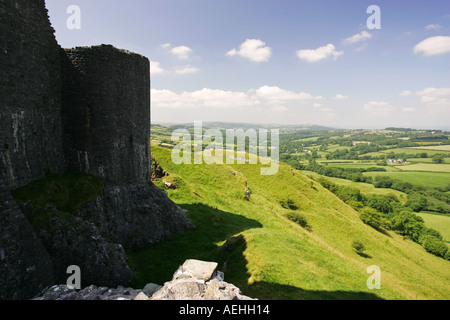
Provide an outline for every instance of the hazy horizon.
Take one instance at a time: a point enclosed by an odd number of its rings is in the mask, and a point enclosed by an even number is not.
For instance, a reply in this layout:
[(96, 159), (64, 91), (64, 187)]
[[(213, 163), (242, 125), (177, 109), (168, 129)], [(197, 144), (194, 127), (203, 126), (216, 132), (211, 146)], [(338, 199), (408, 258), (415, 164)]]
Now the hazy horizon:
[[(394, 126), (368, 127), (341, 127), (337, 126), (305, 123), (303, 124), (284, 124), (268, 122), (267, 123), (257, 122), (232, 122), (226, 121), (214, 120), (212, 121), (205, 121), (204, 124), (217, 123), (230, 124), (234, 124), (238, 125), (241, 124), (257, 126), (260, 125), (269, 125), (283, 127), (283, 126), (290, 127), (304, 127), (315, 126), (328, 128), (331, 130), (384, 130), (387, 128), (406, 128), (416, 130), (435, 130), (450, 131), (450, 126), (444, 127), (398, 127)], [(152, 121), (152, 125), (170, 126), (179, 125), (184, 125), (193, 124), (194, 121), (177, 122), (163, 121)]]

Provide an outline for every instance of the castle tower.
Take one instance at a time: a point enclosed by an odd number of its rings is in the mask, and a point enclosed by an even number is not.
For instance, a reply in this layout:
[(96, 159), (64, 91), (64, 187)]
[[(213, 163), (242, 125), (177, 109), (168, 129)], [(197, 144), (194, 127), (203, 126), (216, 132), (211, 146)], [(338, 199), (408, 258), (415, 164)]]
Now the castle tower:
[(62, 100), (65, 156), (70, 170), (90, 174), (118, 184), (135, 183), (145, 183), (150, 181), (150, 73), (149, 60), (143, 56), (115, 48), (109, 45), (90, 47), (80, 47), (62, 50)]

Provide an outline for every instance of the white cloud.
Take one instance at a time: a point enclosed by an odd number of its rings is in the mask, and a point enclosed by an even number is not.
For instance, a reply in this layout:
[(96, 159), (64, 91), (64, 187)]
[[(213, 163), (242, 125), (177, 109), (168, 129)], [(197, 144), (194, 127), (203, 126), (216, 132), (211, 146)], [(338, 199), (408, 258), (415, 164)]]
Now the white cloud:
[(450, 111), (450, 88), (434, 88), (430, 87), (432, 88), (427, 88), (421, 91), (416, 93), (417, 95), (421, 97), (421, 102), (425, 103), (428, 107), (433, 109), (437, 111)]
[(151, 90), (152, 107), (159, 108), (191, 108), (196, 106), (195, 101), (185, 96), (181, 95), (169, 90), (163, 89), (164, 90), (152, 89)]
[(436, 37), (431, 37), (424, 40), (418, 44), (414, 48), (414, 53), (422, 53), (426, 56), (438, 55), (439, 54), (450, 53), (450, 36), (434, 36)]
[(400, 96), (405, 97), (413, 95), (413, 93), (411, 91), (405, 90), (401, 92), (400, 95)]
[(401, 110), (402, 112), (407, 113), (411, 113), (416, 111), (416, 109), (412, 107), (403, 107)]
[(314, 103), (313, 106), (315, 108), (319, 108), (323, 105), (322, 104), (318, 103)]
[(226, 53), (227, 56), (233, 56), (238, 55), (248, 59), (255, 62), (267, 62), (270, 58), (272, 54), (272, 49), (266, 45), (266, 43), (258, 39), (247, 39), (240, 45), (239, 50), (233, 49)]
[(150, 61), (150, 71), (152, 75), (160, 74), (165, 73), (165, 70), (161, 67), (159, 62), (154, 61)]
[(179, 94), (169, 90), (151, 89), (152, 99), (152, 106), (156, 108), (244, 108), (251, 108), (255, 110), (256, 106), (264, 107), (268, 110), (281, 111), (286, 111), (290, 107), (295, 105), (291, 103), (309, 101), (315, 99), (321, 99), (321, 96), (315, 97), (308, 93), (300, 92), (295, 92), (279, 88), (280, 87), (262, 86), (262, 87), (244, 92), (240, 91), (229, 91), (217, 89), (204, 88), (200, 90), (192, 91), (186, 91)]
[(163, 49), (167, 49), (172, 46), (171, 45), (170, 43), (163, 43), (165, 44), (161, 44), (160, 47), (162, 47)]
[(411, 92), (406, 90), (402, 92), (401, 96), (413, 96), (420, 97), (420, 101), (431, 111), (446, 112), (450, 112), (450, 88), (439, 88), (429, 87), (417, 92)]
[(322, 97), (315, 97), (308, 93), (300, 92), (299, 93), (283, 89), (276, 86), (263, 86), (256, 90), (255, 92), (257, 96), (273, 103), (280, 103), (288, 101), (298, 101), (314, 99), (319, 99)]
[(179, 67), (174, 70), (175, 74), (182, 75), (191, 74), (199, 72), (199, 69), (195, 67), (190, 65), (187, 65), (183, 67)]
[(334, 99), (339, 100), (348, 99), (349, 97), (348, 95), (338, 94), (334, 97)]
[(368, 47), (368, 44), (367, 43), (363, 43), (362, 45), (356, 48), (355, 47), (355, 51), (359, 52), (362, 51)]
[(428, 25), (424, 28), (427, 30), (438, 30), (442, 28), (443, 27), (438, 24), (431, 24), (429, 25)]
[(308, 62), (315, 62), (329, 58), (333, 58), (333, 60), (335, 60), (340, 56), (344, 54), (344, 52), (342, 51), (336, 51), (336, 47), (332, 44), (328, 44), (328, 45), (314, 49), (297, 50), (297, 54), (298, 58), (304, 60)]
[(289, 110), (289, 108), (285, 106), (281, 105), (279, 105), (272, 107), (270, 110), (273, 112), (284, 112)]
[(345, 44), (353, 44), (358, 42), (367, 40), (373, 37), (372, 36), (372, 35), (366, 31), (365, 30), (361, 32), (350, 37), (345, 39), (343, 42)]
[(169, 90), (162, 90), (152, 89), (152, 106), (162, 108), (193, 108), (197, 107), (218, 108), (247, 107), (251, 107), (259, 104), (261, 102), (244, 92), (228, 91), (205, 88), (200, 90), (188, 92), (187, 91), (179, 94)]
[(185, 60), (189, 58), (189, 55), (192, 51), (192, 49), (186, 46), (179, 46), (171, 49), (170, 52), (171, 53), (178, 57), (180, 59), (181, 59)]
[(382, 102), (376, 101), (372, 101), (364, 105), (364, 110), (370, 114), (376, 116), (388, 116), (392, 114), (395, 109), (395, 107), (394, 107), (387, 102), (381, 101)]

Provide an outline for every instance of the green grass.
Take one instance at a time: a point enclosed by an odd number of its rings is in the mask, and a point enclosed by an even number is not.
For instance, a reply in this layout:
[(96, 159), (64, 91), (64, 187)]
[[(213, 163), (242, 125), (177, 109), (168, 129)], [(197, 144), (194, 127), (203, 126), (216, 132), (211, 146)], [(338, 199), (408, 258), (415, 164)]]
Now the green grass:
[(100, 179), (87, 175), (81, 174), (67, 173), (65, 174), (47, 174), (45, 178), (33, 182), (21, 188), (11, 191), (12, 196), (18, 204), (27, 203), (31, 203), (33, 206), (27, 206), (23, 211), (32, 226), (39, 228), (48, 229), (52, 216), (53, 212), (46, 209), (48, 204), (52, 204), (56, 209), (56, 214), (64, 218), (70, 218), (72, 214), (84, 204), (97, 198), (104, 191), (104, 182)]
[(443, 151), (450, 152), (450, 145), (440, 145), (436, 146), (426, 146), (416, 147), (412, 147), (412, 149), (430, 150), (439, 151)]
[(440, 215), (422, 212), (423, 213), (418, 213), (419, 216), (423, 218), (427, 226), (436, 230), (440, 232), (443, 237), (443, 240), (449, 243), (450, 243), (450, 216), (448, 215)]
[(441, 150), (437, 150), (429, 149), (431, 147), (424, 146), (422, 147), (413, 147), (401, 148), (389, 149), (381, 151), (381, 152), (385, 154), (388, 153), (393, 152), (397, 154), (403, 153), (408, 154), (419, 154), (425, 152), (427, 153), (429, 157), (431, 157), (437, 153), (446, 154), (450, 154), (450, 151), (449, 151), (445, 149)]
[(104, 182), (100, 179), (88, 175), (71, 173), (64, 174), (48, 174), (45, 178), (33, 182), (24, 187), (11, 191), (12, 195), (19, 204), (26, 201), (32, 201), (35, 207), (43, 207), (50, 203), (54, 205), (58, 210), (68, 212), (73, 212), (87, 202), (94, 200), (104, 190)]
[(371, 176), (373, 177), (381, 175), (382, 176), (388, 176), (394, 179), (396, 179), (414, 184), (422, 185), (426, 187), (444, 187), (448, 185), (450, 180), (450, 173), (431, 172), (409, 171), (404, 171), (396, 170), (398, 171), (384, 172), (373, 172), (363, 173), (363, 175)]
[[(260, 176), (261, 165), (174, 165), (170, 159), (170, 150), (152, 146), (152, 154), (180, 185), (178, 190), (168, 190), (169, 197), (188, 211), (188, 216), (196, 223), (196, 228), (149, 247), (127, 252), (134, 275), (134, 287), (140, 287), (148, 282), (163, 283), (171, 279), (172, 274), (185, 259), (196, 258), (218, 262), (220, 266), (226, 261), (225, 280), (239, 286), (244, 294), (262, 299), (447, 299), (450, 295), (450, 263), (428, 253), (419, 245), (391, 232), (381, 233), (363, 223), (356, 212), (319, 184), (302, 174), (281, 163), (277, 176)], [(378, 265), (382, 271), (382, 290), (369, 290), (366, 285), (368, 275), (365, 270), (371, 265)], [(291, 212), (296, 212), (307, 221), (309, 231), (287, 218)], [(352, 242), (359, 239), (366, 247), (366, 256), (359, 255), (352, 249)], [(250, 201), (244, 200), (245, 187), (251, 191)], [(284, 207), (279, 203), (290, 203), (295, 205)]]
[[(433, 159), (431, 158), (410, 158), (409, 157), (408, 162), (415, 163), (433, 163)], [(446, 164), (449, 164), (450, 162), (450, 158), (444, 158)]]
[(443, 164), (423, 163), (417, 163), (419, 164), (414, 164), (402, 166), (400, 166), (396, 167), (400, 170), (409, 171), (424, 171), (437, 172), (441, 172), (450, 173), (450, 164)]
[[(381, 195), (395, 195), (400, 201), (405, 202), (407, 199), (407, 195), (404, 193), (396, 190), (385, 188), (377, 188), (372, 184), (365, 183), (359, 182), (354, 182), (350, 180), (331, 177), (326, 177), (324, 178), (338, 185), (347, 186), (357, 188), (365, 195), (374, 195), (372, 194)], [(314, 172), (308, 171), (303, 171), (305, 175), (306, 175), (315, 179), (319, 178), (324, 176)]]

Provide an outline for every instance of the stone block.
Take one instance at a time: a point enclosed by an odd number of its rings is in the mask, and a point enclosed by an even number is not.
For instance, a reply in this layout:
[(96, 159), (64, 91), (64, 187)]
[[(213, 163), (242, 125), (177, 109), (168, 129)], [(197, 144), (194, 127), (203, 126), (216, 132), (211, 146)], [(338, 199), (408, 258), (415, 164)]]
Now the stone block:
[(182, 267), (182, 271), (185, 272), (189, 273), (195, 278), (200, 280), (207, 281), (211, 279), (218, 265), (216, 262), (208, 262), (192, 259), (188, 259), (190, 260), (186, 260)]

